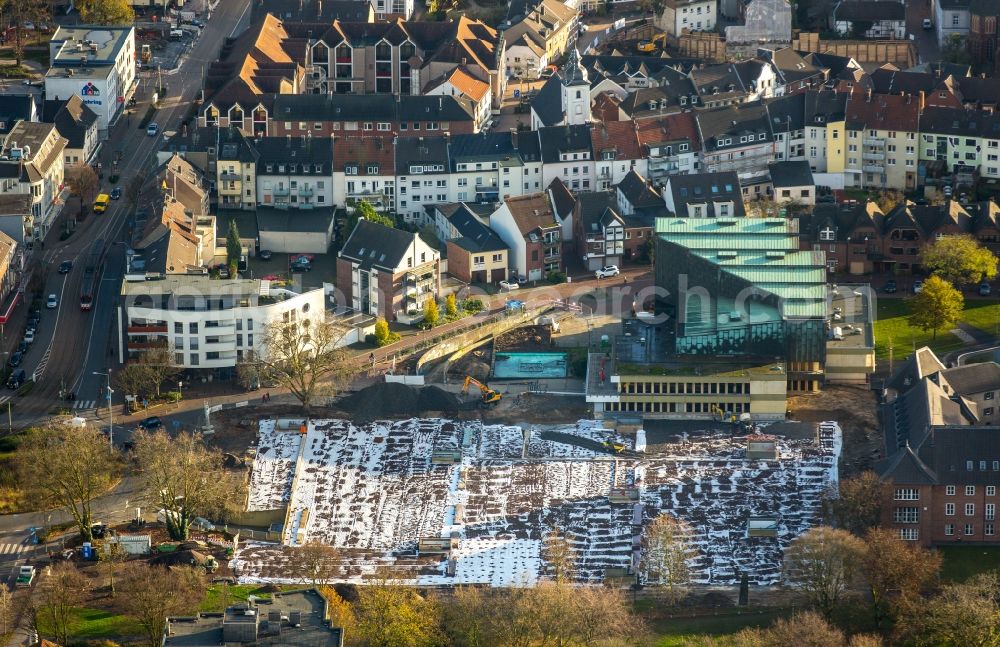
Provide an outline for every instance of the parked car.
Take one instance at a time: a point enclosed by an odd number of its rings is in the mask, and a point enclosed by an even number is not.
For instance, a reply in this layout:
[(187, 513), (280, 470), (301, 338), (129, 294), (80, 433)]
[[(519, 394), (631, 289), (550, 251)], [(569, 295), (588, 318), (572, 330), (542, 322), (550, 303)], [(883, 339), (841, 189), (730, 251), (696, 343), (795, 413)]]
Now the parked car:
[(267, 261), (271, 260), (272, 256), (272, 252), (266, 249), (262, 249), (258, 251), (257, 256), (260, 260)]
[(22, 340), (18, 345), (17, 350), (17, 352), (24, 353), (29, 349), (29, 344), (26, 342)]
[(53, 293), (48, 296), (46, 303), (46, 309), (54, 309), (58, 307), (58, 299), (57, 295)]
[(991, 296), (991, 287), (989, 283), (984, 281), (978, 286), (978, 294), (981, 296)]
[(157, 135), (159, 131), (159, 125), (155, 122), (151, 122), (147, 127), (147, 135), (153, 137)]
[(66, 274), (70, 272), (73, 268), (73, 264), (71, 260), (67, 260), (62, 262), (59, 266), (58, 270), (59, 274)]
[(111, 192), (110, 196), (112, 200), (119, 200), (122, 195), (122, 189), (119, 187), (114, 187)]
[(912, 289), (913, 294), (917, 294), (922, 291), (924, 282), (919, 279), (913, 282)]
[(11, 355), (8, 363), (11, 368), (15, 368), (19, 366), (22, 362), (23, 356), (21, 352), (16, 352)]
[(35, 336), (35, 329), (28, 329), (25, 333), (23, 341), (29, 344), (33, 344)]
[(933, 28), (933, 24), (930, 18), (924, 18), (922, 21), (922, 28), (925, 30), (932, 30)]
[(883, 289), (886, 293), (892, 294), (896, 293), (898, 288), (896, 280), (890, 278), (886, 283)]
[(311, 263), (308, 259), (300, 258), (290, 264), (290, 272), (308, 272), (312, 270)]
[(162, 428), (162, 422), (159, 417), (153, 416), (145, 419), (140, 422), (139, 425), (140, 428), (145, 431), (151, 431), (156, 430)]
[(7, 381), (7, 387), (10, 389), (18, 389), (23, 385), (26, 379), (26, 373), (24, 369), (18, 368), (12, 372)]
[(500, 288), (507, 291), (519, 289), (519, 284), (515, 281), (501, 281), (499, 284)]
[(620, 273), (618, 266), (614, 265), (609, 265), (603, 267), (595, 272), (596, 278), (600, 279), (607, 278), (619, 275)]

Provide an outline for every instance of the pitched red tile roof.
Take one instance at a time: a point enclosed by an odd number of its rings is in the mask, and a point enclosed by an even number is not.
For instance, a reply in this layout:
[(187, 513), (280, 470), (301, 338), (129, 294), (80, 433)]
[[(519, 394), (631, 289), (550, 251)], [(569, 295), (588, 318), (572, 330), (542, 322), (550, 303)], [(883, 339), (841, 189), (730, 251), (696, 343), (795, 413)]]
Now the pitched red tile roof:
[(683, 112), (664, 116), (659, 118), (648, 119), (637, 122), (637, 135), (640, 145), (644, 147), (644, 153), (648, 154), (649, 148), (663, 142), (683, 139), (688, 140), (691, 152), (701, 150), (701, 141), (694, 112)]
[(594, 153), (599, 159), (603, 159), (601, 153), (613, 150), (615, 154), (615, 160), (634, 160), (643, 158), (642, 150), (636, 132), (636, 124), (631, 121), (614, 121), (605, 123), (595, 123), (591, 130), (591, 136)]
[(865, 127), (870, 129), (914, 132), (918, 131), (919, 111), (919, 98), (911, 95), (906, 96), (894, 95), (877, 95), (864, 92), (854, 92), (848, 101), (846, 118), (847, 122), (862, 123)]
[(395, 146), (392, 137), (364, 136), (362, 137), (340, 137), (335, 139), (333, 145), (333, 163), (335, 171), (342, 172), (347, 164), (357, 164), (359, 177), (368, 175), (367, 168), (369, 164), (377, 164), (379, 168), (378, 175), (394, 175)]

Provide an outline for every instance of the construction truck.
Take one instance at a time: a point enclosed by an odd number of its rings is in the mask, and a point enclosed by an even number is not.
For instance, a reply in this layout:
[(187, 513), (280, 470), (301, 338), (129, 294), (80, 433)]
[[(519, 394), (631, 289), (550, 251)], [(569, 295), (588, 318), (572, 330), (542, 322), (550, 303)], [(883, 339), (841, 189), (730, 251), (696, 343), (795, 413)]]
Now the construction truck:
[(140, 58), (141, 64), (149, 64), (152, 56), (151, 48), (149, 44), (142, 44), (141, 49)]
[(641, 53), (655, 53), (664, 48), (666, 36), (665, 32), (657, 35), (648, 40), (640, 40), (636, 47), (637, 51)]
[(474, 385), (478, 387), (482, 393), (481, 405), (485, 407), (488, 406), (496, 406), (502, 398), (501, 394), (482, 383), (471, 376), (466, 376), (461, 393), (467, 395), (470, 385)]

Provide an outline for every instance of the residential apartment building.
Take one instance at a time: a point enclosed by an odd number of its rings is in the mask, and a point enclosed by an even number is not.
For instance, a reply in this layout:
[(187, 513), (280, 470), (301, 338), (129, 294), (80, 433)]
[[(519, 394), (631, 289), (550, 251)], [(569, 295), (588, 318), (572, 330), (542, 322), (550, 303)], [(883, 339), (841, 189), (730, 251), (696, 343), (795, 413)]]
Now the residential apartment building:
[(230, 126), (218, 130), (218, 140), (216, 170), (216, 189), (219, 207), (225, 209), (254, 210), (257, 205), (257, 167), (260, 156), (255, 145), (247, 139), (237, 127)]
[(845, 37), (872, 39), (894, 39), (901, 40), (906, 37), (906, 8), (904, 3), (891, 0), (848, 0), (839, 2), (835, 7), (830, 18), (830, 23), (833, 30)]
[(909, 95), (874, 95), (870, 93), (853, 93), (847, 104), (846, 126), (847, 144), (847, 160), (844, 171), (844, 179), (846, 187), (909, 190), (916, 188), (917, 180), (919, 99)]
[(212, 279), (206, 276), (171, 275), (157, 281), (123, 281), (117, 316), (119, 361), (135, 358), (145, 350), (154, 347), (167, 346), (173, 351), (176, 366), (189, 370), (214, 369), (231, 369), (250, 352), (263, 353), (267, 326), (274, 322), (295, 320), (304, 321), (325, 316), (323, 289), (315, 289), (300, 294), (286, 288), (272, 287), (269, 281), (252, 279)]
[(997, 487), (1000, 483), (1000, 456), (993, 443), (997, 414), (997, 395), (1000, 391), (1000, 365), (990, 361), (947, 369), (928, 347), (917, 350), (886, 383), (881, 417), (886, 458), (875, 465), (877, 473), (891, 484), (883, 522), (903, 539), (925, 545), (995, 543), (997, 539)]
[(685, 112), (659, 118), (640, 121), (636, 125), (637, 136), (646, 158), (647, 170), (645, 175), (658, 184), (663, 184), (668, 176), (688, 174), (700, 170), (701, 139), (693, 112)]
[(744, 183), (762, 175), (770, 162), (774, 161), (776, 153), (766, 109), (762, 103), (739, 105), (698, 112), (696, 117), (703, 144), (700, 167), (707, 172), (735, 171)]
[(509, 267), (508, 248), (505, 242), (466, 205), (460, 203), (457, 208), (451, 209), (447, 219), (449, 227), (457, 235), (445, 237), (448, 263), (448, 272), (451, 277), (467, 283), (495, 284), (507, 280)]
[(457, 202), (492, 203), (531, 191), (525, 179), (525, 165), (516, 147), (517, 139), (512, 133), (491, 132), (481, 134), (451, 136), (449, 143), (449, 160), (451, 165), (450, 190), (451, 200)]
[(347, 137), (335, 140), (333, 148), (333, 201), (336, 206), (344, 205), (351, 208), (361, 201), (366, 201), (380, 212), (393, 212), (397, 210), (396, 197), (395, 146), (391, 137), (373, 136), (363, 137)]
[(317, 207), (327, 207), (333, 204), (332, 177), (333, 150), (330, 141), (309, 136), (297, 137), (263, 137), (254, 143), (259, 159), (256, 170), (256, 191), (259, 205), (298, 209), (309, 209)]
[(54, 124), (23, 122), (17, 123), (3, 139), (0, 164), (0, 194), (27, 194), (32, 198), (30, 219), (25, 222), (25, 229), (31, 231), (31, 237), (27, 242), (44, 239), (59, 211), (64, 184), (65, 159), (64, 152), (68, 141), (59, 134)]
[(717, 20), (717, 0), (665, 0), (663, 12), (655, 18), (655, 24), (671, 38), (675, 40), (686, 30), (691, 31), (714, 31)]
[(554, 180), (558, 178), (572, 191), (592, 191), (596, 186), (596, 166), (593, 151), (590, 125), (545, 127), (537, 132), (542, 164), (542, 184), (547, 187)]
[(362, 219), (357, 224), (339, 253), (337, 261), (337, 288), (346, 300), (342, 306), (367, 314), (383, 317), (391, 321), (418, 321), (424, 302), (430, 298), (436, 299), (440, 291), (441, 262), (439, 253), (417, 234), (388, 227)]
[(519, 78), (537, 78), (545, 66), (561, 57), (576, 39), (577, 19), (577, 11), (557, 0), (540, 0), (527, 13), (523, 18), (504, 31), (503, 37), (506, 42), (506, 66), (511, 76)]
[(527, 280), (532, 281), (542, 280), (551, 272), (560, 272), (563, 268), (561, 248), (563, 240), (561, 223), (557, 218), (554, 207), (548, 193), (536, 193), (511, 198), (501, 203), (495, 212), (490, 215), (489, 222), (490, 228), (498, 234), (510, 251), (510, 267)]
[(926, 107), (920, 117), (920, 139), (919, 162), (925, 174), (934, 175), (935, 170), (956, 176), (977, 174), (980, 178), (993, 180), (1000, 179), (1000, 114), (966, 110), (962, 108)]
[(647, 161), (639, 142), (635, 124), (629, 121), (597, 123), (591, 128), (591, 140), (595, 163), (596, 190), (606, 191), (622, 182), (629, 173), (634, 171), (644, 176), (647, 172)]
[(744, 204), (745, 197), (737, 173), (729, 171), (713, 173), (708, 172), (668, 177), (663, 192), (664, 203), (667, 210), (679, 218), (720, 218), (742, 217), (746, 215)]
[(449, 138), (444, 136), (435, 137), (398, 138), (395, 147), (395, 166), (397, 170), (397, 186), (398, 190), (397, 211), (403, 215), (405, 221), (419, 223), (423, 221), (425, 205), (448, 202), (452, 201), (449, 188), (450, 181)]
[(66, 147), (63, 152), (65, 169), (79, 164), (90, 164), (99, 150), (101, 140), (99, 134), (97, 114), (88, 107), (79, 96), (73, 96), (64, 101), (54, 100), (44, 101), (41, 121), (54, 124), (61, 137), (67, 140)]

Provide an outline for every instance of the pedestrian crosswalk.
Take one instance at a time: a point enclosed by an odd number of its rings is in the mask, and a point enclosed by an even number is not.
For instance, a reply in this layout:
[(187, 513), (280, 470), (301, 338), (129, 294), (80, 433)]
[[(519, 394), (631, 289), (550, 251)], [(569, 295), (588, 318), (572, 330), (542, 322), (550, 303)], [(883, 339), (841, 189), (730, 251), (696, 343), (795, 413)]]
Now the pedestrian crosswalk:
[(72, 407), (75, 410), (81, 410), (92, 409), (97, 406), (97, 400), (75, 400)]
[(10, 556), (16, 556), (28, 548), (27, 544), (23, 542), (19, 543), (0, 543), (0, 560)]

